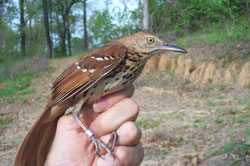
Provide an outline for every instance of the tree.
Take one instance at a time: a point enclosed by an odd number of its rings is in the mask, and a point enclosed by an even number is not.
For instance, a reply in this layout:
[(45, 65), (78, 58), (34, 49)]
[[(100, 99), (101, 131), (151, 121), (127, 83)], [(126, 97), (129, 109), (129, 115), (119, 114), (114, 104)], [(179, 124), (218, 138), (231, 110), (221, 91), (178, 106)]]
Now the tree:
[(2, 24), (2, 20), (4, 7), (4, 2), (2, 1), (0, 1), (0, 27)]
[(131, 27), (130, 23), (129, 14), (127, 10), (128, 9), (127, 5), (128, 1), (127, 0), (123, 0), (122, 3), (124, 7), (124, 11), (123, 12), (125, 16), (125, 21), (126, 19), (127, 27), (126, 25), (127, 29), (128, 35), (131, 35)]
[[(3, 27), (3, 20), (2, 22), (3, 18), (3, 14), (4, 6), (4, 2), (2, 1), (0, 1), (0, 29), (4, 28)], [(2, 41), (0, 38), (0, 56), (2, 53), (2, 51), (3, 47), (2, 49), (3, 43), (2, 45)], [(3, 32), (0, 31), (0, 36), (4, 35), (2, 34), (1, 33)]]
[(72, 54), (71, 43), (71, 29), (70, 26), (71, 28), (71, 23), (73, 19), (73, 17), (69, 18), (69, 17), (73, 15), (69, 14), (67, 19), (66, 26), (67, 40), (68, 55), (69, 56), (73, 55)]
[(53, 28), (52, 24), (53, 25), (52, 10), (52, 0), (48, 0), (48, 2), (49, 6), (48, 4), (49, 10), (49, 22), (50, 28), (49, 26), (50, 30), (51, 36), (50, 35), (52, 44), (52, 50), (53, 56), (54, 58), (54, 53), (53, 48), (54, 44), (53, 43), (53, 30), (52, 26)]
[(148, 0), (142, 0), (143, 15), (143, 30), (145, 31), (149, 31), (149, 15), (148, 4)]
[(20, 32), (21, 36), (20, 34), (21, 38), (21, 55), (24, 57), (26, 54), (26, 37), (25, 30), (26, 24), (24, 18), (24, 0), (19, 0), (20, 14)]
[[(79, 0), (66, 0), (64, 1), (58, 1), (56, 5), (57, 11), (56, 11), (57, 13), (56, 20), (58, 28), (60, 39), (61, 37), (61, 42), (60, 47), (61, 45), (61, 51), (63, 56), (67, 56), (68, 55), (67, 52), (66, 42), (67, 36), (67, 31), (70, 31), (69, 21), (68, 19), (71, 7), (76, 3), (81, 1)], [(61, 19), (62, 21), (62, 22), (60, 21)]]
[(49, 58), (53, 58), (53, 51), (52, 42), (50, 36), (50, 30), (48, 18), (48, 11), (47, 0), (43, 0), (42, 5), (43, 3), (43, 13), (44, 21), (45, 31), (47, 42), (48, 52)]
[(84, 33), (84, 49), (87, 50), (88, 50), (88, 39), (87, 24), (87, 11), (86, 13), (87, 7), (86, 0), (83, 0), (83, 19)]
[(102, 12), (96, 11), (94, 11), (88, 22), (89, 28), (93, 35), (92, 36), (92, 44), (96, 47), (114, 40), (120, 37), (119, 32), (117, 26), (111, 21), (114, 19), (111, 15), (108, 9), (104, 9)]

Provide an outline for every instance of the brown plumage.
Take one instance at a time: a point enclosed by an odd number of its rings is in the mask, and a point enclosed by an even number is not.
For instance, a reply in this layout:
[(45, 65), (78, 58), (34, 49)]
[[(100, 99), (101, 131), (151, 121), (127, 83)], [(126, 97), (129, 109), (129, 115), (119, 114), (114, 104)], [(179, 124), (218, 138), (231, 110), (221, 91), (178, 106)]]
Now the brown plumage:
[(140, 32), (135, 34), (107, 44), (90, 52), (69, 67), (54, 81), (51, 95), (44, 110), (32, 126), (28, 133), (21, 144), (18, 150), (15, 161), (15, 166), (44, 165), (49, 149), (54, 137), (58, 119), (62, 116), (69, 107), (77, 106), (78, 107), (73, 114), (78, 116), (80, 108), (77, 103), (86, 103), (91, 104), (103, 96), (123, 89), (130, 85), (140, 74), (146, 62), (156, 51), (164, 50), (176, 51), (186, 53), (184, 49), (174, 46), (166, 44), (157, 37), (149, 33), (144, 32)]

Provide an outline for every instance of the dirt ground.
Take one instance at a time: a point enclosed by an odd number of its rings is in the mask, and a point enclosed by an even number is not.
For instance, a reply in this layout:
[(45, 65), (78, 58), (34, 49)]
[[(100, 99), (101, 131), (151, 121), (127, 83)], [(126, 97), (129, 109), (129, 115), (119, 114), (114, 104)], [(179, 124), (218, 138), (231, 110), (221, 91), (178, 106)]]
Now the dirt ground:
[[(154, 73), (142, 76), (135, 82), (136, 90), (133, 99), (140, 105), (140, 114), (137, 123), (142, 129), (143, 134), (142, 141), (145, 148), (145, 156), (141, 166), (194, 166), (199, 165), (201, 166), (250, 165), (250, 152), (249, 148), (250, 144), (250, 88), (242, 89), (223, 84), (217, 85), (211, 85), (201, 88), (192, 84), (185, 80), (179, 78), (175, 75), (171, 73), (161, 72), (154, 72)], [(30, 94), (26, 103), (16, 102), (13, 104), (1, 104), (0, 111), (1, 116), (9, 116), (13, 119), (12, 123), (2, 126), (0, 130), (0, 165), (5, 166), (12, 165), (17, 148), (22, 139), (44, 106), (49, 94), (49, 86), (59, 73), (75, 60), (75, 58), (63, 58), (52, 61), (54, 69), (49, 72), (45, 72), (38, 78), (33, 81), (31, 87), (36, 89), (35, 93)]]

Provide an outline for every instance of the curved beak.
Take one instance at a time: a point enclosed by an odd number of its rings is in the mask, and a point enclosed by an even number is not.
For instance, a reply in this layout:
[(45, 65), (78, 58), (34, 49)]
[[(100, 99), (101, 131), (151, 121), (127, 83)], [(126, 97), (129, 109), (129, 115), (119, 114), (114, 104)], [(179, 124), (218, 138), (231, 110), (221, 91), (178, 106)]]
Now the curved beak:
[(186, 53), (188, 52), (184, 49), (180, 47), (174, 45), (166, 44), (162, 46), (158, 49), (169, 51), (172, 51), (184, 53)]

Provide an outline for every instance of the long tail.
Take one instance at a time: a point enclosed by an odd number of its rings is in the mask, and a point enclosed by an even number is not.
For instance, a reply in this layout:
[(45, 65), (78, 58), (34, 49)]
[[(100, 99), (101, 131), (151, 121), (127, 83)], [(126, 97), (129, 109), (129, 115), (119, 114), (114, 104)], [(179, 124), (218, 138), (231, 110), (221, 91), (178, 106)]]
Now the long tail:
[[(54, 139), (57, 122), (60, 116), (60, 115), (55, 118), (54, 120), (47, 122), (45, 122), (48, 115), (51, 111), (50, 105), (51, 101), (51, 98), (50, 98), (45, 108), (38, 118), (32, 126), (31, 128), (18, 149), (14, 164), (16, 166), (43, 166), (46, 160), (46, 158), (53, 140)], [(61, 112), (61, 116), (63, 113), (65, 112)]]

